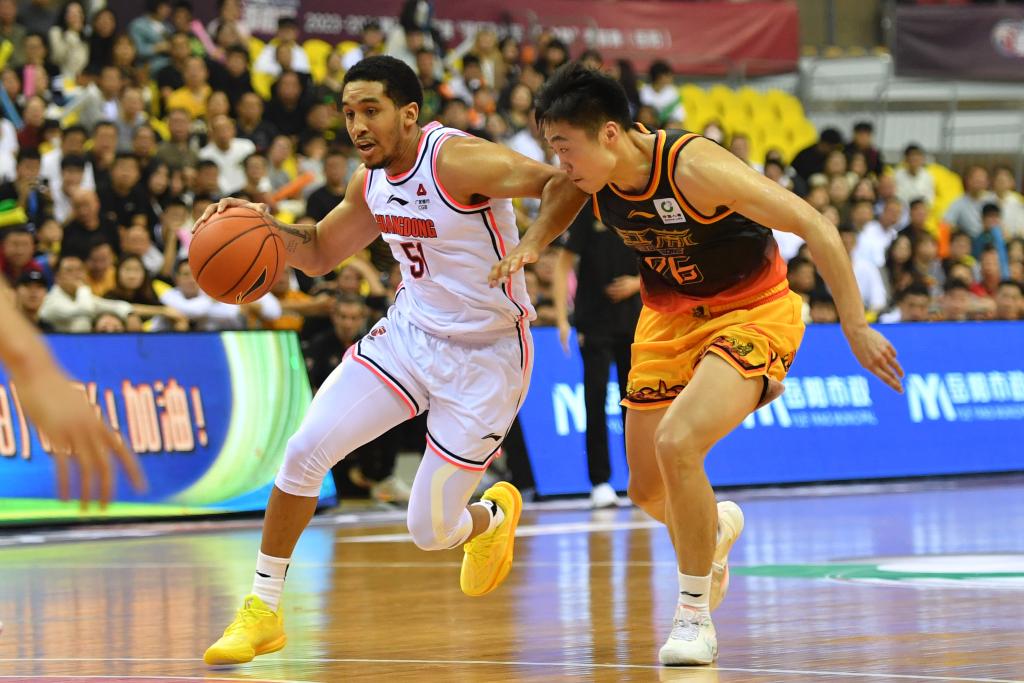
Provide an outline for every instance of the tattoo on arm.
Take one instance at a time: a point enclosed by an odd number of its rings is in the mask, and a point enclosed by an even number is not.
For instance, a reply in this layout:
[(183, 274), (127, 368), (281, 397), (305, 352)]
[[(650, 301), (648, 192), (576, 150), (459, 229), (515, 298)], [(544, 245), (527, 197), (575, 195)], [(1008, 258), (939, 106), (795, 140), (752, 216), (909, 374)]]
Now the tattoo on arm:
[(295, 226), (281, 222), (275, 219), (274, 223), (279, 232), (283, 233), (282, 237), (285, 243), (286, 250), (290, 253), (294, 253), (299, 246), (303, 246), (310, 243), (313, 239), (315, 226)]

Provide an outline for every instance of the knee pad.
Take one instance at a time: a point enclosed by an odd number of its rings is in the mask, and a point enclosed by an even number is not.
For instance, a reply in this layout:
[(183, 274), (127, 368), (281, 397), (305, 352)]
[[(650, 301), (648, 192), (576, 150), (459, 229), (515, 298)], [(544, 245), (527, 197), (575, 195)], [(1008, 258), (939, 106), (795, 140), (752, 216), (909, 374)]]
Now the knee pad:
[(275, 480), (275, 485), (284, 492), (295, 496), (314, 497), (319, 495), (323, 479), (334, 465), (336, 461), (321, 448), (316, 445), (307, 433), (300, 429), (287, 443), (284, 459)]

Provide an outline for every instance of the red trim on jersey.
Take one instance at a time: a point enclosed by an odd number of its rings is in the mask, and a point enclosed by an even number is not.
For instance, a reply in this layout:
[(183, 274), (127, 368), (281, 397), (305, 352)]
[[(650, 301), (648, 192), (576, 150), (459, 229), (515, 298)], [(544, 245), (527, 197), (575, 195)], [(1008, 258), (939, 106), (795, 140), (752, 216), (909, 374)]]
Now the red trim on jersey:
[(403, 180), (410, 176), (414, 170), (418, 167), (418, 163), (429, 133), (441, 125), (441, 124), (435, 121), (428, 124), (421, 129), (421, 136), (418, 145), (416, 157), (412, 166), (405, 172), (397, 176), (391, 176), (386, 174), (387, 179), (392, 182), (398, 182)]
[(482, 463), (477, 465), (459, 461), (452, 458), (436, 445), (428, 434), (426, 441), (427, 447), (447, 462), (462, 469), (478, 472), (486, 470), (490, 463), (497, 455), (501, 451), (500, 447), (493, 455), (489, 457)]
[(468, 205), (462, 204), (455, 200), (445, 189), (437, 172), (437, 159), (439, 151), (443, 143), (450, 137), (461, 137), (463, 136), (453, 132), (451, 133), (446, 133), (440, 137), (434, 146), (434, 150), (432, 155), (431, 166), (434, 182), (437, 188), (442, 194), (449, 204), (457, 208), (466, 211), (470, 211), (483, 208), (489, 206), (489, 200), (483, 202), (475, 205)]
[(406, 404), (410, 411), (410, 418), (415, 417), (417, 413), (413, 405), (399, 388), (399, 387), (379, 372), (371, 365), (353, 352), (352, 359), (367, 369), (376, 376), (396, 393), (402, 401)]
[(364, 185), (363, 190), (364, 196), (364, 200), (367, 204), (369, 206), (368, 192), (369, 188), (370, 180), (372, 174), (372, 170), (364, 168), (365, 173), (364, 178)]

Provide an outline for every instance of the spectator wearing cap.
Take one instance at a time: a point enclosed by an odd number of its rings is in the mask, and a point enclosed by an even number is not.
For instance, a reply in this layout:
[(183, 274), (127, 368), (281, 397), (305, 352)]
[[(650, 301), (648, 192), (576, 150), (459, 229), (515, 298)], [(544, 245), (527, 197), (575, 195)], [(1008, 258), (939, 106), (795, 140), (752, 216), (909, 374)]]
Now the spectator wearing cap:
[(685, 112), (680, 93), (674, 82), (674, 74), (670, 65), (662, 60), (656, 60), (650, 67), (650, 83), (642, 86), (639, 92), (640, 103), (653, 108), (656, 114), (659, 127), (666, 128), (681, 128), (685, 119)]
[(263, 49), (252, 66), (254, 71), (276, 77), (282, 74), (283, 69), (278, 56), (278, 48), (282, 47), (290, 51), (290, 69), (305, 74), (310, 74), (310, 66), (308, 57), (297, 41), (299, 34), (299, 27), (294, 17), (279, 17), (277, 31), (275, 36)]
[(836, 149), (842, 149), (843, 142), (841, 133), (833, 128), (826, 128), (821, 133), (817, 142), (801, 151), (795, 156), (791, 164), (798, 177), (802, 179), (804, 183), (808, 183), (811, 176), (819, 173), (823, 173), (826, 159), (829, 153)]
[(256, 152), (256, 146), (251, 140), (237, 137), (234, 121), (227, 116), (219, 115), (211, 123), (210, 142), (198, 152), (200, 159), (215, 161), (219, 170), (218, 179), (220, 194), (226, 195), (242, 187), (247, 183), (243, 163), (247, 157)]
[(955, 228), (967, 233), (973, 238), (981, 234), (983, 228), (981, 212), (982, 208), (985, 204), (995, 200), (995, 196), (989, 190), (989, 176), (987, 170), (983, 167), (975, 165), (969, 167), (965, 175), (965, 194), (954, 201), (949, 207), (945, 215), (945, 221)]
[(29, 273), (38, 273), (42, 275), (43, 269), (41, 265), (34, 260), (36, 245), (34, 234), (25, 225), (15, 225), (0, 230), (0, 269), (10, 285), (14, 285), (21, 277)]
[(123, 318), (132, 313), (132, 305), (126, 302), (108, 300), (96, 297), (85, 282), (85, 269), (81, 257), (75, 254), (63, 253), (58, 261), (55, 279), (55, 285), (46, 295), (39, 312), (39, 318), (52, 325), (56, 332), (88, 332), (92, 330), (93, 317), (103, 312), (112, 312)]
[(929, 171), (925, 168), (926, 159), (924, 151), (919, 145), (912, 143), (905, 148), (904, 155), (904, 163), (895, 171), (896, 191), (897, 195), (904, 203), (909, 203), (916, 199), (924, 199), (930, 206), (935, 200), (935, 188), (934, 179)]
[(40, 319), (39, 313), (48, 290), (48, 285), (42, 273), (35, 271), (30, 271), (22, 274), (15, 284), (15, 300), (18, 310), (39, 329), (44, 332), (54, 332), (52, 325)]
[(884, 165), (880, 151), (876, 146), (874, 140), (874, 128), (872, 123), (867, 121), (861, 121), (854, 124), (852, 141), (846, 145), (845, 152), (848, 159), (857, 153), (863, 154), (868, 172), (878, 177), (882, 176)]

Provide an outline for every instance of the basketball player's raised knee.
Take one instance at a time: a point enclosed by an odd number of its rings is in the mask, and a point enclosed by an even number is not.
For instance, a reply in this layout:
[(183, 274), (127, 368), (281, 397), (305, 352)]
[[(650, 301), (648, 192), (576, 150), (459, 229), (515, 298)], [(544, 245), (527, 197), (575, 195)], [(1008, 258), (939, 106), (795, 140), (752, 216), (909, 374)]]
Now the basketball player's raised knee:
[(295, 496), (314, 497), (319, 495), (322, 481), (336, 461), (317, 445), (312, 437), (301, 430), (289, 439), (286, 447), (285, 456), (276, 478), (275, 485), (284, 492)]
[(680, 424), (667, 424), (663, 421), (655, 433), (655, 456), (663, 472), (667, 469), (670, 471), (703, 470), (704, 459), (709, 446), (705, 444), (701, 435), (684, 423)]
[(460, 545), (465, 539), (459, 537), (462, 532), (457, 528), (449, 530), (435, 529), (428, 515), (410, 515), (407, 519), (408, 528), (414, 544), (421, 550), (430, 551), (446, 550)]

